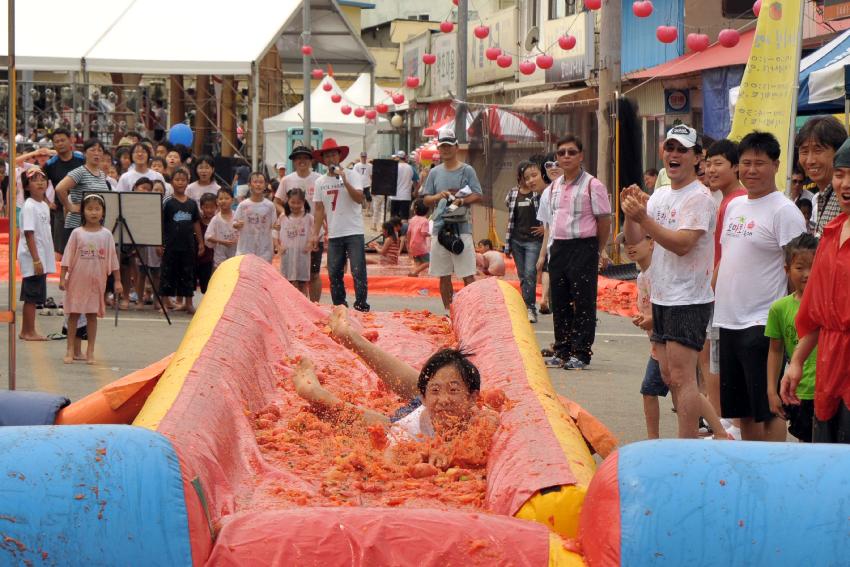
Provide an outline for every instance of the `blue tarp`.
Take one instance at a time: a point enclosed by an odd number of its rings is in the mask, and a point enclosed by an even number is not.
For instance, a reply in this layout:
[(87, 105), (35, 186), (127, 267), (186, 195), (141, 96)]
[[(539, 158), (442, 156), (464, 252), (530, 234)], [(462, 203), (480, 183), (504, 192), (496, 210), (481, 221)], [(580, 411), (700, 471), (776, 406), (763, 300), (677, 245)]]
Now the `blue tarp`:
[(93, 426), (0, 427), (0, 565), (93, 565), (192, 566), (186, 506), (179, 460), (170, 442), (160, 434), (138, 427), (97, 425)]
[[(798, 114), (838, 113), (844, 111), (844, 95), (829, 102), (811, 103), (809, 99), (810, 93), (810, 87), (809, 80), (812, 73), (844, 61), (850, 66), (850, 30), (844, 32), (832, 41), (803, 59), (801, 65), (798, 101)], [(845, 80), (845, 85), (850, 86)]]
[(729, 90), (739, 86), (742, 80), (745, 65), (734, 66), (703, 70), (702, 75), (703, 107), (703, 133), (717, 140), (726, 138), (730, 132), (732, 120), (729, 102)]

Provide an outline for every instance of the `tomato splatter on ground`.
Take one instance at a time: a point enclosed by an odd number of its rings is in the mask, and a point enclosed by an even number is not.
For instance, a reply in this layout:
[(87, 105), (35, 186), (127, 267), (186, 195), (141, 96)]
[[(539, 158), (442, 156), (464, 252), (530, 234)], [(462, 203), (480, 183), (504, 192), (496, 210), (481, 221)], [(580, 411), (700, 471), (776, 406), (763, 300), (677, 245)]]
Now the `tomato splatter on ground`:
[[(486, 490), (486, 465), (495, 423), (479, 418), (448, 441), (403, 441), (390, 446), (384, 425), (367, 425), (354, 410), (334, 411), (332, 415), (317, 411), (296, 395), (290, 377), (302, 356), (286, 357), (279, 365), (278, 400), (249, 414), (259, 449), (264, 460), (281, 474), (262, 477), (249, 505), (253, 508), (285, 508), (307, 506), (369, 506), (442, 508), (478, 510), (483, 508)], [(308, 344), (306, 349), (321, 384), (342, 400), (389, 416), (407, 403), (391, 391), (350, 350), (321, 348)], [(447, 319), (422, 310), (388, 314), (358, 314), (356, 318), (365, 333), (375, 333), (378, 345), (415, 365), (440, 348), (455, 346), (458, 342)], [(481, 399), (502, 410), (509, 402), (501, 391), (491, 391)], [(444, 471), (427, 463), (429, 456), (436, 453), (447, 457), (448, 466)]]

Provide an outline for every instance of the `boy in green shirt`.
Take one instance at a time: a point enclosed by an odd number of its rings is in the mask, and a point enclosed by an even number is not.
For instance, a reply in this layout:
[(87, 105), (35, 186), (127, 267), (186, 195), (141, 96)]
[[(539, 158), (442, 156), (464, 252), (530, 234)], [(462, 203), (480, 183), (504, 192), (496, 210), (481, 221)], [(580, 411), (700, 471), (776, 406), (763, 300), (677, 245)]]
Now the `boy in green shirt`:
[(783, 406), (778, 391), (778, 384), (785, 355), (789, 360), (798, 342), (795, 320), (812, 265), (818, 242), (815, 237), (804, 233), (790, 241), (785, 247), (785, 268), (793, 293), (776, 301), (771, 305), (764, 334), (770, 338), (770, 349), (767, 363), (768, 395), (771, 411), (789, 422), (789, 433), (802, 442), (812, 442), (815, 384), (815, 375), (817, 354), (815, 349), (806, 360), (803, 367), (803, 377), (796, 390), (796, 395), (801, 401), (800, 406)]

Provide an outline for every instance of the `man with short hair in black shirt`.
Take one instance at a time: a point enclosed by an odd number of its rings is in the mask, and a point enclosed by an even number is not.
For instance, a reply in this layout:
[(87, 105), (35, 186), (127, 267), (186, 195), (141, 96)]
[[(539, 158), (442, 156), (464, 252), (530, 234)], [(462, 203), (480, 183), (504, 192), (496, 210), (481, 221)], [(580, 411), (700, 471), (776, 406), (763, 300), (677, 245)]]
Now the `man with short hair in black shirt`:
[[(71, 171), (83, 165), (85, 161), (83, 154), (73, 150), (70, 131), (61, 127), (54, 130), (51, 138), (56, 154), (49, 159), (45, 165), (44, 170), (49, 181), (56, 187), (67, 175)], [(56, 207), (51, 209), (51, 222), (55, 252), (62, 254), (64, 247), (64, 213), (63, 206), (57, 193), (55, 200)]]

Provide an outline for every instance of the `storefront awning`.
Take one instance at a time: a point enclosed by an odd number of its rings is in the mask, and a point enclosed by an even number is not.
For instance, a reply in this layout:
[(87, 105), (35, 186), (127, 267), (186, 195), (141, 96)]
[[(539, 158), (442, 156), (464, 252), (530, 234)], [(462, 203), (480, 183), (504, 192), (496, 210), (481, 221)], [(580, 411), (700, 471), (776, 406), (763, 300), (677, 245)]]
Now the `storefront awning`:
[(577, 87), (579, 88), (549, 90), (528, 95), (518, 98), (510, 107), (511, 110), (519, 112), (545, 112), (547, 109), (552, 110), (558, 110), (558, 106), (568, 103), (574, 104), (578, 102), (593, 100), (597, 97), (593, 88), (587, 87)]
[(704, 51), (686, 54), (663, 64), (628, 75), (627, 79), (638, 80), (682, 76), (700, 72), (704, 70), (739, 65), (747, 65), (755, 33), (754, 28), (741, 34), (738, 44), (730, 49), (716, 43)]

